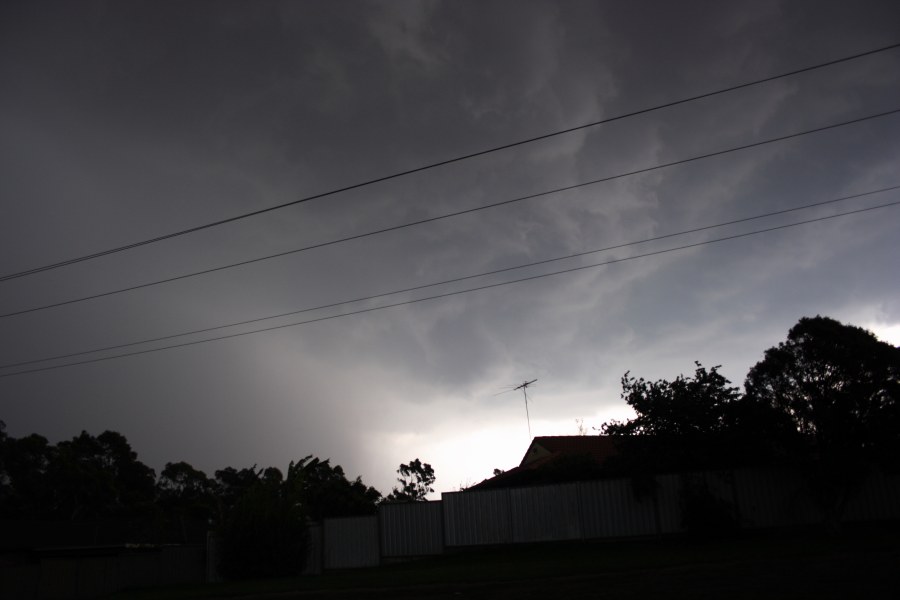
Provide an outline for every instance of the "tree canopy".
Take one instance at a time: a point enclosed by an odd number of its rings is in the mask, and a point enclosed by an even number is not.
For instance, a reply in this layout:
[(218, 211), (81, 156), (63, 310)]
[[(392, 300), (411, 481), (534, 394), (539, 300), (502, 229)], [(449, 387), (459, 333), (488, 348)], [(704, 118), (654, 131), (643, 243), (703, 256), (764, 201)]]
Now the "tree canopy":
[(157, 479), (152, 469), (141, 463), (125, 437), (117, 432), (107, 431), (95, 437), (86, 432), (54, 445), (42, 436), (35, 434), (16, 439), (7, 435), (3, 424), (0, 432), (0, 514), (10, 516), (77, 520), (151, 511), (160, 508), (219, 522), (253, 487), (262, 482), (276, 486), (290, 480), (308, 515), (313, 519), (374, 513), (381, 494), (375, 488), (365, 485), (360, 477), (348, 479), (342, 467), (310, 455), (289, 464), (286, 477), (278, 468), (226, 468), (216, 471), (214, 479), (184, 461), (167, 463)]
[(609, 462), (612, 470), (634, 474), (737, 466), (777, 462), (798, 468), (821, 503), (832, 526), (839, 522), (844, 505), (870, 468), (897, 469), (900, 464), (900, 349), (878, 340), (871, 332), (824, 317), (803, 318), (789, 330), (787, 340), (765, 351), (764, 358), (747, 373), (744, 394), (718, 373), (718, 366), (708, 370), (698, 363), (693, 377), (678, 376), (675, 380), (651, 382), (625, 374), (622, 379), (622, 398), (635, 410), (636, 418), (623, 422), (604, 423), (602, 433), (619, 437), (619, 455)]
[[(109, 523), (104, 539), (108, 542), (170, 543), (203, 540), (210, 525), (219, 532), (222, 543), (222, 575), (235, 578), (295, 574), (303, 567), (307, 520), (375, 513), (381, 495), (375, 488), (365, 485), (360, 477), (349, 480), (340, 466), (310, 455), (289, 464), (286, 474), (274, 467), (223, 468), (211, 478), (185, 461), (167, 463), (157, 479), (154, 471), (141, 462), (123, 434), (107, 430), (96, 437), (84, 431), (76, 437), (53, 444), (37, 433), (17, 439), (7, 435), (5, 423), (0, 420), (0, 518), (11, 519), (84, 521)], [(431, 466), (418, 464), (416, 468), (429, 470)]]
[(747, 397), (761, 405), (771, 407), (788, 418), (792, 426), (783, 442), (794, 448), (795, 463), (803, 470), (823, 509), (830, 529), (837, 529), (846, 504), (872, 466), (896, 471), (900, 457), (900, 349), (880, 341), (869, 331), (825, 317), (818, 316), (813, 318), (802, 318), (788, 333), (787, 340), (767, 350), (763, 359), (750, 370), (745, 383)]
[(256, 473), (256, 479), (245, 488), (227, 513), (220, 527), (221, 545), (220, 573), (227, 578), (237, 579), (295, 575), (301, 572), (306, 560), (307, 522), (308, 514), (303, 500), (302, 473), (290, 469), (286, 480), (279, 470), (271, 467)]
[(107, 431), (96, 437), (84, 432), (70, 440), (51, 445), (44, 437), (34, 434), (18, 439), (7, 436), (2, 441), (2, 452), (7, 490), (2, 499), (0, 513), (9, 516), (25, 516), (35, 518), (83, 519), (110, 516), (133, 515), (147, 510), (155, 498), (155, 472), (139, 461), (124, 436), (115, 432)]
[(788, 333), (787, 340), (766, 351), (763, 359), (750, 370), (745, 383), (747, 397), (774, 409), (790, 418), (795, 433), (802, 437), (818, 457), (827, 460), (875, 461), (887, 465), (897, 465), (900, 424), (900, 349), (880, 341), (869, 331), (825, 317), (818, 316), (813, 318), (802, 318)]
[(300, 495), (310, 518), (317, 520), (329, 517), (374, 514), (378, 503), (381, 499), (381, 493), (374, 488), (365, 485), (359, 477), (352, 481), (348, 479), (340, 465), (331, 466), (329, 459), (321, 460), (312, 456), (308, 456), (296, 462), (292, 462), (288, 469), (288, 478), (296, 481), (300, 488)]
[(385, 500), (391, 502), (409, 502), (426, 501), (428, 494), (434, 491), (433, 486), (435, 479), (434, 468), (428, 463), (423, 463), (417, 458), (407, 464), (401, 464), (396, 472), (400, 475), (396, 480), (401, 484), (399, 488), (395, 487)]
[(614, 471), (641, 472), (679, 470), (745, 464), (769, 459), (771, 453), (764, 443), (769, 431), (779, 426), (779, 417), (772, 411), (747, 402), (738, 388), (718, 372), (718, 366), (707, 369), (697, 362), (693, 377), (679, 376), (671, 382), (663, 379), (652, 382), (626, 374), (622, 378), (622, 398), (635, 410), (636, 418), (624, 422), (610, 421), (600, 427), (603, 434), (619, 437), (619, 455), (610, 460), (609, 468)]

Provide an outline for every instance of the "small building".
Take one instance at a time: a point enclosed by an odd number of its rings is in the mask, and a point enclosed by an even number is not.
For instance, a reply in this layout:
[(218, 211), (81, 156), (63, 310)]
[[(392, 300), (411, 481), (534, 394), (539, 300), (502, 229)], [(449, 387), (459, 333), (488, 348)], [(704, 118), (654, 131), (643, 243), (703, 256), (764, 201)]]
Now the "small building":
[(617, 454), (614, 437), (600, 435), (598, 436), (540, 436), (533, 439), (519, 465), (507, 471), (500, 473), (469, 488), (475, 490), (515, 487), (595, 479), (602, 477), (607, 460)]

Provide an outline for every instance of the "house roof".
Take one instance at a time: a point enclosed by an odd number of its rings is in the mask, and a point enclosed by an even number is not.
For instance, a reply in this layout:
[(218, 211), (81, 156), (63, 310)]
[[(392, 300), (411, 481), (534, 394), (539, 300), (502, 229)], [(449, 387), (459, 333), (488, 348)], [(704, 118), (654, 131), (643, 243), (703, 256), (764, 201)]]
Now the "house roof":
[(471, 487), (470, 489), (482, 489), (514, 486), (540, 482), (546, 475), (540, 470), (558, 459), (572, 457), (587, 457), (600, 468), (607, 459), (616, 454), (614, 438), (607, 436), (542, 436), (533, 438), (519, 466), (510, 469), (492, 478), (487, 479)]
[(533, 468), (550, 460), (563, 456), (588, 456), (601, 465), (610, 457), (617, 453), (613, 436), (540, 436), (533, 439), (518, 467), (529, 467)]

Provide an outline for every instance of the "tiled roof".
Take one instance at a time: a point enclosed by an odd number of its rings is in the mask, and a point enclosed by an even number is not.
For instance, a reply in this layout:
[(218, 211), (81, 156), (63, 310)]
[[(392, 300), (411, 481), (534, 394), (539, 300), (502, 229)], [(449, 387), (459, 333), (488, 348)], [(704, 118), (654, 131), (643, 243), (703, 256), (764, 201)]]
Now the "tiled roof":
[(492, 478), (483, 481), (469, 488), (474, 490), (532, 484), (543, 480), (542, 468), (563, 457), (589, 457), (600, 468), (608, 458), (616, 454), (616, 449), (613, 438), (609, 436), (544, 436), (534, 438), (520, 464), (515, 467)]
[(585, 455), (589, 456), (601, 466), (607, 459), (617, 453), (613, 437), (609, 436), (542, 436), (534, 438), (519, 466), (525, 467), (543, 458), (564, 456)]

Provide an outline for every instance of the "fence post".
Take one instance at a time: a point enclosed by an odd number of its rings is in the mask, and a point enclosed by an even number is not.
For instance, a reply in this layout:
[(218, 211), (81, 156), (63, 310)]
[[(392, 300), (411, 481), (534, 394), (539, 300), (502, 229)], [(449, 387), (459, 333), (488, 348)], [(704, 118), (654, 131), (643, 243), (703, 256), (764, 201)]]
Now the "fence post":
[(661, 539), (663, 534), (659, 501), (659, 490), (660, 484), (657, 475), (653, 474), (652, 479), (653, 483), (651, 487), (651, 497), (653, 506), (655, 527), (656, 527), (657, 538)]
[(586, 539), (585, 531), (584, 506), (584, 487), (587, 485), (586, 482), (576, 482), (575, 487), (577, 511), (577, 518), (579, 537), (580, 541)]
[(514, 527), (512, 504), (511, 495), (511, 488), (507, 488), (504, 495), (506, 500), (507, 520), (508, 525), (507, 530), (507, 538), (504, 543), (514, 543), (516, 538)]

